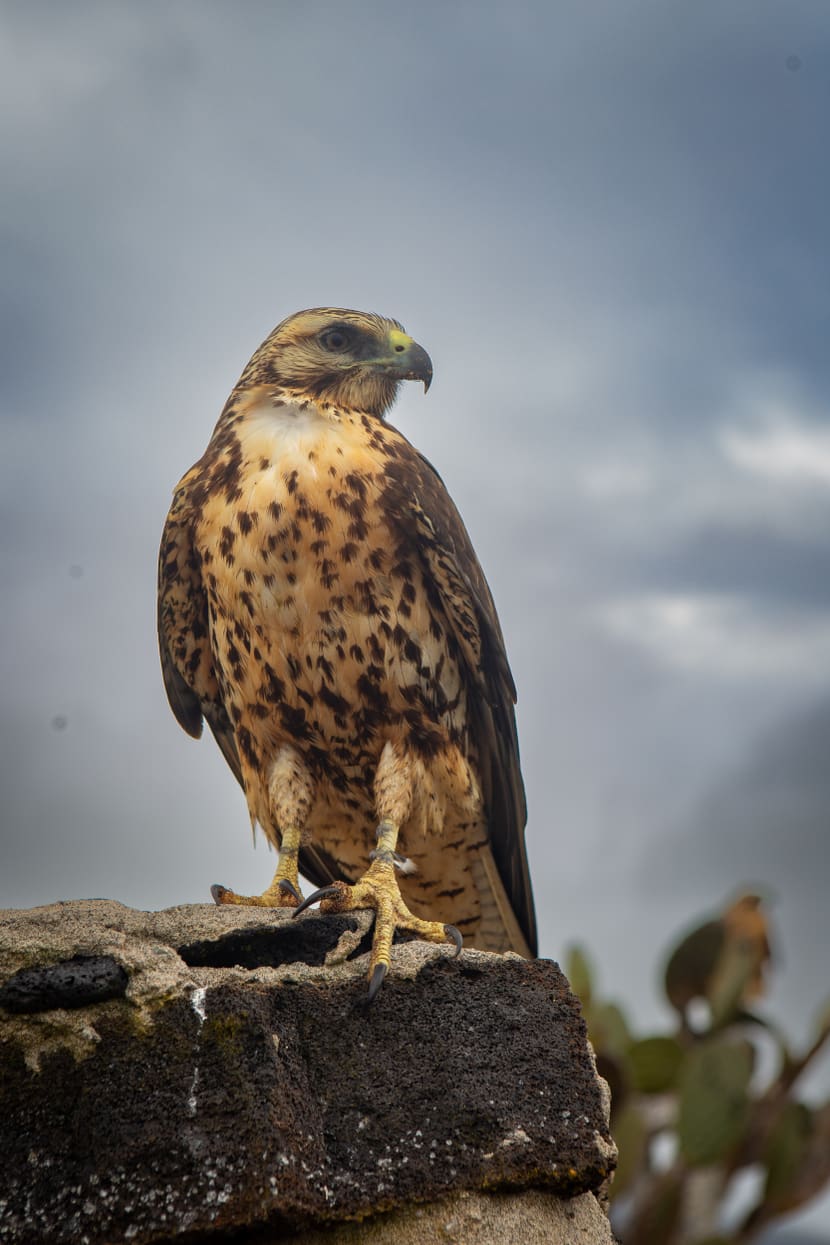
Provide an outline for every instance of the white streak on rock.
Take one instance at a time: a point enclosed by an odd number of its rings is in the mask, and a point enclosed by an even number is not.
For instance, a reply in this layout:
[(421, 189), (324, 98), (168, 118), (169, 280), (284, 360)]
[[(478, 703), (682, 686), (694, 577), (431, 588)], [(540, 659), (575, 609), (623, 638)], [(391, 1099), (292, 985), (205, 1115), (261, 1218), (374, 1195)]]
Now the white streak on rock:
[(195, 987), (191, 996), (191, 1005), (198, 1019), (198, 1027), (196, 1041), (196, 1052), (197, 1056), (187, 1101), (187, 1107), (188, 1115), (195, 1116), (197, 1108), (197, 1094), (200, 1078), (200, 1071), (198, 1063), (198, 1054), (199, 1038), (206, 1016), (206, 987)]

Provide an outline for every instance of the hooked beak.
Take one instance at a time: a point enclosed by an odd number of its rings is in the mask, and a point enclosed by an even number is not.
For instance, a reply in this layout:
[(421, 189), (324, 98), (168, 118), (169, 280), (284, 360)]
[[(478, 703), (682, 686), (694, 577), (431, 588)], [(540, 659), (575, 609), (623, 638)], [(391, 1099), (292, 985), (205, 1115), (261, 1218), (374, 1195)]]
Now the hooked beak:
[(385, 373), (399, 380), (422, 380), (425, 392), (429, 390), (433, 375), (432, 361), (426, 351), (408, 335), (399, 330), (392, 330), (389, 335), (390, 352), (382, 362), (381, 366)]

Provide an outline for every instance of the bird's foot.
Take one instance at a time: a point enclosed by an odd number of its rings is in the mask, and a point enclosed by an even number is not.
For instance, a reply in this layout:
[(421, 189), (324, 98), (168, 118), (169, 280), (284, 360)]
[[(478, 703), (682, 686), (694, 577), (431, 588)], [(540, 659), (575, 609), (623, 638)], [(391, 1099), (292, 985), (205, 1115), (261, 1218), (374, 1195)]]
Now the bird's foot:
[(372, 949), (369, 966), (369, 1001), (375, 997), (390, 967), (391, 947), (395, 932), (399, 930), (409, 932), (424, 940), (437, 943), (454, 943), (456, 956), (462, 948), (462, 936), (454, 926), (420, 919), (412, 914), (404, 903), (399, 889), (392, 861), (375, 859), (365, 874), (353, 885), (335, 882), (314, 892), (295, 909), (294, 917), (319, 900), (322, 913), (340, 913), (362, 909), (373, 909), (376, 914)]
[(290, 826), (283, 831), (276, 870), (270, 885), (261, 895), (255, 896), (240, 895), (222, 885), (216, 884), (211, 887), (211, 894), (217, 906), (228, 904), (274, 908), (293, 908), (302, 902), (303, 897), (299, 888), (298, 861), (301, 832), (298, 826)]
[(298, 887), (289, 878), (275, 878), (267, 889), (261, 895), (253, 896), (241, 895), (219, 884), (211, 885), (211, 895), (217, 905), (233, 905), (258, 906), (273, 908), (294, 908), (302, 902), (302, 895)]

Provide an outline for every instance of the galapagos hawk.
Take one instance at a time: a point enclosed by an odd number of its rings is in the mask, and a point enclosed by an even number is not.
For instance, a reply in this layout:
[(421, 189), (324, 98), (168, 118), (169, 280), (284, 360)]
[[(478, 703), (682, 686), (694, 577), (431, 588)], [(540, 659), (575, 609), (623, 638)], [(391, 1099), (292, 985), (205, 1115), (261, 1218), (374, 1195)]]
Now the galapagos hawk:
[[(431, 358), (394, 320), (345, 309), (316, 308), (285, 319), (253, 354), (219, 419), (205, 453), (178, 484), (164, 529), (159, 560), (158, 625), (163, 680), (176, 719), (191, 736), (199, 738), (205, 718), (245, 794), (251, 818), (280, 852), (273, 882), (261, 896), (242, 896), (220, 885), (211, 889), (216, 902), (303, 908), (319, 898), (323, 912), (370, 907), (377, 912), (369, 972), (372, 995), (384, 978), (396, 929), (441, 942), (536, 955), (535, 915), (524, 842), (526, 811), (514, 714), (515, 690), (492, 597), (460, 516), (434, 468), (385, 418), (403, 379), (432, 380)], [(323, 889), (302, 902), (298, 872)]]

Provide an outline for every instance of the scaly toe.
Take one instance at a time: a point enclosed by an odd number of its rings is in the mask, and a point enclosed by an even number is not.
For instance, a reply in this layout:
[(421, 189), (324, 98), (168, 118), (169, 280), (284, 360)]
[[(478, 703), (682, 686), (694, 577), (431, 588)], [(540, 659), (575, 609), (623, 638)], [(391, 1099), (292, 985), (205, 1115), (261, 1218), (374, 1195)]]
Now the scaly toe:
[(274, 908), (293, 908), (303, 898), (291, 881), (282, 879), (262, 894), (253, 896), (241, 895), (220, 884), (214, 884), (211, 888), (211, 895), (216, 905), (232, 905)]

